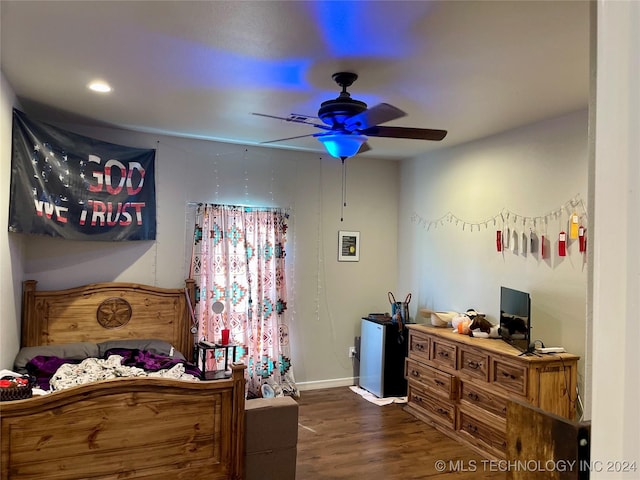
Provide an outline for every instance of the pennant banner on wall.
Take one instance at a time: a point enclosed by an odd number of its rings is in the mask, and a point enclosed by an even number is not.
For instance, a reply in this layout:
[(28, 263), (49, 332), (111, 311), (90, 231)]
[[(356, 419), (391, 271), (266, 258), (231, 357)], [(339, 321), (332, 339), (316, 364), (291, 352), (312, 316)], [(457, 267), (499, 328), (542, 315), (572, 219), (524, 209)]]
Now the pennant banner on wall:
[(9, 232), (46, 235), (74, 240), (102, 240), (106, 241), (151, 240), (156, 239), (156, 215), (154, 174), (155, 150), (132, 148), (100, 141), (30, 120), (23, 112), (13, 109), (11, 186), (9, 220)]

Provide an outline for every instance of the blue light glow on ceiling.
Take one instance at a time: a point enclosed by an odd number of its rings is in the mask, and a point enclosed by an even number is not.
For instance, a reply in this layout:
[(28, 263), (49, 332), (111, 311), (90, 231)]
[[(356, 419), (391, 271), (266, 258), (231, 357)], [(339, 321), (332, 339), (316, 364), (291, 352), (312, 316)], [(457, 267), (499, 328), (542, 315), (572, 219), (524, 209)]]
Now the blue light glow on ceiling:
[(232, 89), (247, 87), (255, 88), (259, 86), (265, 89), (304, 90), (309, 88), (306, 78), (306, 73), (313, 61), (309, 58), (290, 58), (270, 59), (251, 57), (244, 54), (214, 48), (210, 46), (173, 37), (153, 34), (147, 34), (146, 43), (154, 48), (149, 51), (171, 52), (174, 57), (164, 62), (153, 62), (149, 73), (167, 82), (186, 81), (195, 87), (202, 88), (212, 87)]
[[(347, 58), (352, 56), (378, 58), (402, 58), (416, 54), (413, 45), (412, 36), (418, 22), (422, 20), (432, 6), (428, 1), (315, 1), (305, 3), (315, 17), (328, 48), (332, 54)], [(388, 22), (393, 17), (393, 23)]]

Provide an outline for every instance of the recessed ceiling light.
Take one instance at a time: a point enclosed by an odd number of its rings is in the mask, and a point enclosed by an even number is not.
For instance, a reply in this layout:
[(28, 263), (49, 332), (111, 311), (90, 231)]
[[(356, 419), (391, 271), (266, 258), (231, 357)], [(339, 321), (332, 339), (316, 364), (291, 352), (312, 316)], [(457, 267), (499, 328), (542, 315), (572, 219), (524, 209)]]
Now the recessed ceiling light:
[(88, 86), (89, 89), (95, 92), (102, 93), (108, 93), (112, 91), (112, 90), (111, 86), (107, 83), (103, 81), (92, 81)]

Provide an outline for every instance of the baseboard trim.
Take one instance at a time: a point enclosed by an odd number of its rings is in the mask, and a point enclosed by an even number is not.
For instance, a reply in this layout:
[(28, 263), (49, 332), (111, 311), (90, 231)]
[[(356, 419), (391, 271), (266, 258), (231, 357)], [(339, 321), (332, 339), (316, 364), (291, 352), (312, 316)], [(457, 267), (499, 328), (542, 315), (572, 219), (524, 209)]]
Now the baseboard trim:
[(300, 391), (304, 391), (320, 389), (340, 387), (350, 386), (357, 385), (358, 381), (358, 377), (345, 377), (347, 378), (332, 379), (315, 381), (303, 382), (296, 382), (297, 387)]

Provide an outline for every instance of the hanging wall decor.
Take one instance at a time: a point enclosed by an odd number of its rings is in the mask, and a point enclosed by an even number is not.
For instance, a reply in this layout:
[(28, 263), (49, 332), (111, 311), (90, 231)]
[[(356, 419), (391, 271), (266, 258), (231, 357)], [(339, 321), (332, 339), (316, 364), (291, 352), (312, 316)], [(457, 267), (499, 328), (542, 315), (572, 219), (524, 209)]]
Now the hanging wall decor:
[(339, 231), (338, 248), (338, 261), (345, 262), (355, 262), (359, 261), (360, 243), (360, 233), (352, 231)]
[(523, 256), (540, 254), (540, 258), (548, 258), (551, 249), (549, 227), (557, 222), (557, 255), (561, 257), (566, 256), (570, 245), (574, 240), (578, 240), (577, 244), (580, 252), (584, 254), (586, 250), (587, 212), (584, 204), (580, 197), (577, 195), (556, 209), (539, 216), (529, 216), (514, 212), (506, 208), (494, 215), (484, 220), (474, 221), (463, 219), (449, 212), (436, 219), (428, 220), (414, 212), (411, 218), (412, 222), (420, 225), (428, 231), (448, 225), (460, 226), (463, 231), (471, 232), (491, 229), (496, 232), (495, 247), (496, 251), (500, 253), (508, 251)]
[(10, 232), (57, 237), (73, 240), (126, 241), (135, 240), (154, 240), (156, 236), (156, 200), (154, 178), (155, 150), (129, 147), (104, 142), (32, 120), (23, 113), (13, 109), (11, 173), (8, 228)]
[[(429, 220), (424, 218), (414, 211), (410, 220), (428, 230), (451, 224), (461, 227), (463, 231), (475, 232), (495, 226), (499, 231), (503, 225), (507, 228), (502, 228), (504, 244), (503, 248), (509, 248), (507, 234), (513, 236), (513, 230), (517, 227), (529, 227), (534, 230), (545, 229), (550, 219), (558, 219), (565, 213), (571, 216), (571, 221), (578, 223), (582, 218), (586, 223), (587, 213), (582, 199), (577, 195), (556, 209), (539, 216), (526, 216), (504, 208), (494, 215), (481, 221), (473, 221), (461, 218), (449, 211), (438, 218)], [(578, 207), (582, 213), (576, 213)]]

